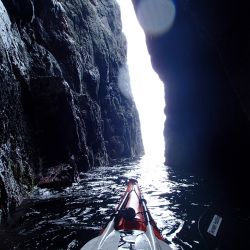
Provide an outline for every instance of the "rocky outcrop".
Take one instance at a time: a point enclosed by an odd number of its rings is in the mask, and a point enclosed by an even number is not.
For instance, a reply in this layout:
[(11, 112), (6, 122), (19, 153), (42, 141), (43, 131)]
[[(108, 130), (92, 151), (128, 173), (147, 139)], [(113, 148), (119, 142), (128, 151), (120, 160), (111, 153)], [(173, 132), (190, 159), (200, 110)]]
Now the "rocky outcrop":
[(44, 169), (41, 174), (41, 176), (38, 176), (39, 181), (38, 182), (38, 187), (45, 188), (61, 188), (71, 186), (74, 181), (76, 180), (78, 175), (75, 168), (72, 165), (68, 164), (61, 164), (50, 168)]
[[(195, 171), (206, 171), (213, 175), (218, 172), (225, 182), (228, 177), (231, 184), (235, 181), (233, 186), (237, 187), (244, 183), (248, 165), (250, 161), (249, 154), (250, 131), (249, 122), (250, 113), (249, 106), (249, 29), (248, 25), (249, 21), (248, 6), (247, 2), (236, 3), (232, 1), (181, 1), (173, 1), (176, 11), (174, 23), (171, 29), (167, 32), (155, 35), (147, 33), (147, 42), (153, 65), (155, 69), (159, 74), (165, 85), (166, 93), (166, 111), (167, 119), (165, 128), (166, 148), (166, 163), (174, 167), (195, 169)], [(141, 0), (133, 0), (138, 15)], [(235, 166), (239, 167), (236, 172)], [(165, 14), (168, 14), (166, 9)]]
[(85, 1), (76, 0), (70, 1), (58, 0), (0, 0), (0, 101), (0, 173), (1, 189), (6, 195), (1, 195), (1, 205), (6, 212), (19, 203), (22, 197), (33, 185), (34, 176), (38, 176), (42, 170), (63, 164), (68, 164), (77, 171), (84, 171), (94, 166), (107, 164), (113, 159), (137, 156), (143, 152), (138, 115), (132, 96), (129, 90), (128, 73), (126, 67), (126, 41), (121, 31), (120, 11), (115, 0), (96, 1), (98, 0)]

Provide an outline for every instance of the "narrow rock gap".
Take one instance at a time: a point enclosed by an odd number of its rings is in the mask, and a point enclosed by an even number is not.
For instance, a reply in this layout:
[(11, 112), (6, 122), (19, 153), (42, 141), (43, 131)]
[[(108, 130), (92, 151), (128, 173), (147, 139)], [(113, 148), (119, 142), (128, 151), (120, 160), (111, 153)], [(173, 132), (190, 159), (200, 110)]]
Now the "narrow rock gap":
[(152, 68), (150, 56), (146, 44), (145, 35), (136, 17), (134, 9), (131, 1), (127, 1), (117, 0), (120, 6), (122, 19), (123, 31), (127, 39), (128, 49), (128, 65), (130, 77), (130, 82), (134, 99), (139, 113), (144, 147), (145, 149), (145, 154), (154, 157), (164, 157), (164, 135), (163, 137), (164, 123), (166, 118), (164, 112), (165, 105), (164, 94), (164, 88), (163, 84), (156, 73)]

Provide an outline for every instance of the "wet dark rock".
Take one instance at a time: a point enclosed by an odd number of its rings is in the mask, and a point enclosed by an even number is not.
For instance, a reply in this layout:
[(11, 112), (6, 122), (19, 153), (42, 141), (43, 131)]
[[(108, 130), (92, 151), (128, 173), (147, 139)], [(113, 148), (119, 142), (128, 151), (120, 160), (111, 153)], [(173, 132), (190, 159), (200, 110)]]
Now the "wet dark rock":
[[(120, 72), (127, 75), (126, 66), (126, 40), (121, 31), (120, 11), (115, 0), (99, 1), (83, 1), (79, 0), (69, 1), (45, 0), (1, 0), (0, 5), (0, 142), (0, 177), (7, 194), (4, 202), (9, 212), (11, 204), (18, 205), (32, 187), (34, 178), (38, 176), (44, 169), (74, 161), (76, 171), (85, 171), (95, 166), (108, 164), (111, 159), (137, 156), (143, 152), (138, 115), (133, 99), (131, 95), (125, 95), (121, 86), (127, 87), (128, 83), (124, 82), (118, 82)], [(65, 182), (74, 180), (69, 178)]]
[(38, 187), (45, 188), (58, 188), (71, 186), (73, 182), (77, 180), (77, 170), (72, 166), (68, 164), (60, 164), (60, 165), (46, 169), (44, 169), (39, 179), (38, 183)]
[[(247, 1), (239, 3), (232, 1), (181, 1), (174, 1), (176, 8), (176, 16), (174, 24), (169, 32), (157, 36), (147, 35), (147, 42), (153, 65), (166, 86), (166, 111), (167, 119), (165, 128), (166, 148), (166, 163), (174, 167), (195, 169), (195, 171), (207, 171), (212, 175), (219, 174), (224, 181), (230, 176), (229, 182), (236, 181), (234, 186), (237, 187), (246, 181), (247, 172), (250, 161), (249, 154), (250, 130), (249, 119), (250, 115), (249, 68), (249, 7)], [(140, 0), (134, 0), (136, 10)]]

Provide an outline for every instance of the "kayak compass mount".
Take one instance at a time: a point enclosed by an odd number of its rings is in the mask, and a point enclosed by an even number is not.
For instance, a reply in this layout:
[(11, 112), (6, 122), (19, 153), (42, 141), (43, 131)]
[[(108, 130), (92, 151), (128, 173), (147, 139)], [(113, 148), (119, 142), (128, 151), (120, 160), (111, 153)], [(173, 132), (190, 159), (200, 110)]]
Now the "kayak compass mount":
[(117, 225), (121, 219), (122, 218), (123, 218), (128, 221), (132, 221), (135, 220), (136, 214), (135, 210), (131, 207), (127, 207), (129, 208), (124, 208), (118, 211), (118, 212), (115, 216), (115, 227), (116, 229)]

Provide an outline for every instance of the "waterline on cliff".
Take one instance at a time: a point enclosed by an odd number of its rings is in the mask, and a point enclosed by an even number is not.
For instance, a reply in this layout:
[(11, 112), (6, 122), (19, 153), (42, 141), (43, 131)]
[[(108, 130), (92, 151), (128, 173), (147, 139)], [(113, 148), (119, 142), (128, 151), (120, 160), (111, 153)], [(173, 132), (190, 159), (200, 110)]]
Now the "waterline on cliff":
[(163, 134), (165, 118), (164, 110), (165, 106), (164, 95), (164, 89), (163, 84), (153, 69), (151, 63), (150, 56), (147, 49), (145, 35), (136, 17), (133, 6), (131, 1), (117, 0), (120, 6), (123, 27), (123, 31), (127, 38), (128, 50), (127, 61), (129, 70), (131, 87), (133, 95), (139, 114), (144, 147), (145, 149), (145, 154), (164, 161), (164, 138)]

